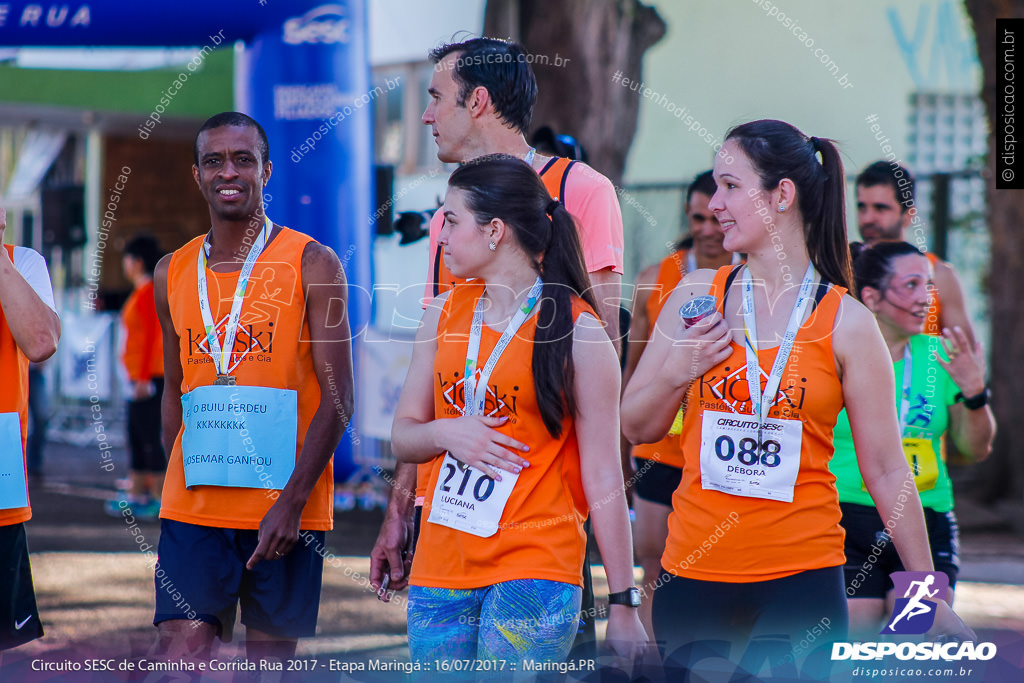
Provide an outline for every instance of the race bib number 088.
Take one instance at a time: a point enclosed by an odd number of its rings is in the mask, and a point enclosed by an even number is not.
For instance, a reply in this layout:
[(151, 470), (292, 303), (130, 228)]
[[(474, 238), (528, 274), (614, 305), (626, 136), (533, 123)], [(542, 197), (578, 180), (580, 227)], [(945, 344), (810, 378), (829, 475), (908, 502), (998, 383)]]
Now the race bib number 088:
[(782, 420), (770, 418), (763, 424), (759, 439), (757, 420), (750, 415), (705, 410), (702, 417), (701, 446), (700, 455), (702, 488), (740, 496), (792, 502), (795, 483), (799, 473), (802, 438), (802, 423), (797, 420)]

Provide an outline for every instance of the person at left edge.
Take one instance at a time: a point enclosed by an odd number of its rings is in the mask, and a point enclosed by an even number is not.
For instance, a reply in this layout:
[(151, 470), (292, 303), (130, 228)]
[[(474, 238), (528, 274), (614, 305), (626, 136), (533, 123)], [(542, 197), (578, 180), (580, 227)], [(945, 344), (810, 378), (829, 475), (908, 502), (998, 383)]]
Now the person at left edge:
[(55, 353), (62, 326), (55, 310), (52, 290), (46, 264), (41, 255), (31, 249), (2, 244), (6, 226), (6, 211), (0, 208), (0, 621), (0, 658), (3, 651), (31, 641), (44, 635), (35, 600), (24, 522), (31, 518), (26, 477), (25, 450), (28, 425), (28, 367), (30, 361), (41, 362)]
[[(267, 136), (259, 124), (244, 114), (226, 111), (207, 120), (196, 135), (193, 176), (210, 209), (211, 230), (160, 261), (155, 274), (155, 295), (163, 332), (165, 379), (163, 427), (169, 462), (162, 501), (155, 623), (158, 629), (157, 653), (169, 659), (209, 657), (215, 635), (230, 640), (237, 601), (241, 603), (241, 621), (246, 627), (246, 650), (249, 658), (288, 658), (294, 654), (297, 638), (315, 635), (324, 558), (313, 547), (323, 549), (324, 532), (333, 526), (333, 456), (352, 410), (352, 358), (347, 319), (327, 319), (332, 299), (345, 311), (347, 281), (335, 252), (306, 235), (272, 223), (264, 214), (263, 189), (272, 172)], [(264, 444), (256, 444), (269, 459), (293, 458), (294, 469), (285, 481), (267, 481), (261, 486), (186, 485), (182, 440), (202, 437), (197, 425), (190, 436), (183, 422), (182, 396), (191, 391), (226, 390), (249, 396), (276, 390), (283, 396), (297, 394), (297, 415), (283, 416), (295, 431), (294, 452), (269, 452)], [(212, 334), (204, 334), (203, 295), (197, 283), (206, 276), (210, 318), (217, 322)], [(253, 423), (277, 415), (281, 407), (272, 401), (265, 403), (267, 414), (245, 424), (255, 432), (262, 427)], [(242, 298), (236, 326), (230, 325), (232, 303)], [(237, 386), (209, 386), (227, 378)], [(229, 358), (213, 352), (225, 343)], [(200, 254), (206, 253), (206, 268), (199, 270)], [(237, 284), (251, 266), (248, 284)], [(249, 252), (259, 253), (252, 267)]]

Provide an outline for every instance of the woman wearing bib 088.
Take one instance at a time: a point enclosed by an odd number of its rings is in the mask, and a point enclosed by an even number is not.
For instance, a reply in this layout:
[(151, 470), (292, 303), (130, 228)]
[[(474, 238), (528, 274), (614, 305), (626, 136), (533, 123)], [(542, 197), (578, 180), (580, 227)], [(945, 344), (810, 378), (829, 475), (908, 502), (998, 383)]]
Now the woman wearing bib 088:
[[(914, 483), (924, 510), (935, 568), (950, 577), (945, 600), (951, 605), (958, 572), (958, 529), (953, 510), (952, 485), (942, 453), (942, 438), (948, 429), (959, 451), (978, 462), (989, 456), (995, 429), (994, 417), (987, 403), (984, 359), (980, 345), (973, 346), (962, 329), (945, 330), (942, 338), (923, 334), (929, 304), (932, 267), (927, 257), (907, 242), (881, 242), (870, 248), (864, 247), (853, 260), (859, 299), (874, 313), (890, 353), (896, 381), (898, 413), (904, 452), (914, 474)], [(882, 629), (884, 616), (891, 612), (896, 597), (889, 574), (904, 569), (883, 534), (884, 524), (863, 486), (846, 412), (841, 413), (834, 432), (835, 454), (829, 466), (835, 475), (846, 535), (846, 590), (849, 600), (851, 637), (856, 640), (869, 640)]]
[[(633, 585), (630, 529), (617, 450), (619, 369), (613, 346), (594, 315), (576, 230), (564, 206), (552, 200), (535, 171), (515, 157), (490, 156), (469, 162), (452, 173), (444, 207), (445, 224), (439, 240), (452, 273), (461, 278), (477, 278), (435, 299), (425, 312), (393, 424), (392, 447), (398, 460), (432, 464), (421, 532), (411, 571), (408, 616), (409, 647), (414, 660), (452, 659), (560, 661), (568, 654), (579, 623), (587, 502), (612, 593), (639, 594)], [(629, 653), (646, 638), (634, 606), (612, 604), (606, 639), (621, 653)]]
[[(807, 137), (788, 123), (763, 119), (731, 129), (715, 161), (716, 192), (709, 206), (722, 224), (725, 249), (748, 254), (747, 265), (690, 273), (676, 289), (656, 323), (656, 330), (622, 398), (623, 433), (635, 443), (656, 439), (667, 431), (681, 400), (687, 405), (681, 438), (685, 461), (682, 481), (674, 495), (662, 575), (653, 600), (654, 637), (665, 644), (666, 664), (684, 666), (702, 656), (694, 643), (713, 640), (732, 649), (715, 653), (759, 670), (764, 658), (781, 667), (800, 654), (790, 644), (828, 627), (819, 640), (845, 640), (848, 620), (843, 581), (843, 534), (835, 488), (828, 466), (837, 414), (846, 405), (866, 486), (884, 519), (892, 517), (901, 488), (911, 475), (900, 446), (890, 359), (872, 314), (845, 292), (852, 280), (845, 226), (843, 171), (838, 151), (830, 141)], [(896, 546), (908, 571), (933, 570), (921, 508), (910, 503), (893, 529)], [(717, 312), (684, 329), (678, 311), (691, 297), (710, 294), (717, 299)], [(974, 636), (945, 603), (939, 604), (933, 631)]]

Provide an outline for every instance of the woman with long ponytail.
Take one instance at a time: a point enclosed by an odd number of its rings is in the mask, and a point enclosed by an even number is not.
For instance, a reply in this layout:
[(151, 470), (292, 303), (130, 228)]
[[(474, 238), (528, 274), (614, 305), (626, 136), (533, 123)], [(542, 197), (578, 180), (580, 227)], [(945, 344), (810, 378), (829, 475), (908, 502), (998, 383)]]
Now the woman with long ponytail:
[[(846, 406), (863, 480), (892, 535), (904, 566), (911, 571), (934, 571), (918, 497), (905, 495), (914, 479), (902, 454), (889, 353), (872, 314), (847, 292), (854, 283), (845, 227), (844, 176), (838, 151), (831, 141), (807, 136), (784, 121), (762, 120), (738, 126), (729, 132), (713, 166), (717, 190), (709, 205), (723, 227), (725, 250), (747, 253), (747, 264), (689, 273), (669, 298), (622, 399), (623, 432), (634, 444), (655, 441), (667, 433), (680, 402), (687, 406), (680, 440), (685, 459), (682, 481), (675, 493), (661, 575), (653, 601), (654, 636), (665, 643), (666, 667), (688, 669), (708, 653), (695, 643), (714, 641), (714, 654), (751, 665), (755, 675), (767, 657), (773, 668), (797, 665), (813, 650), (846, 640), (848, 618), (843, 579), (843, 533), (834, 480), (828, 469), (837, 414)], [(974, 635), (945, 603), (937, 603), (933, 631), (967, 638)], [(696, 296), (710, 296), (715, 310), (687, 328), (679, 311)], [(812, 633), (813, 648), (799, 643)]]
[(544, 423), (553, 438), (560, 436), (562, 417), (575, 412), (575, 394), (572, 390), (575, 372), (572, 356), (574, 319), (572, 315), (574, 297), (581, 299), (596, 310), (583, 260), (577, 230), (572, 217), (561, 202), (551, 200), (545, 209), (550, 225), (550, 236), (539, 265), (540, 276), (544, 284), (540, 305), (532, 359), (534, 381)]
[[(454, 276), (474, 279), (435, 299), (424, 314), (392, 430), (392, 447), (398, 461), (432, 464), (422, 526), (410, 578), (408, 625), (410, 651), (415, 661), (451, 660), (560, 661), (567, 656), (577, 630), (582, 589), (581, 571), (586, 544), (582, 524), (590, 512), (612, 592), (633, 598), (630, 527), (617, 451), (619, 374), (615, 350), (595, 316), (575, 225), (566, 209), (551, 198), (537, 174), (525, 163), (513, 157), (489, 156), (465, 164), (450, 176), (439, 243)], [(647, 639), (633, 606), (612, 604), (606, 638), (620, 653), (627, 654)]]

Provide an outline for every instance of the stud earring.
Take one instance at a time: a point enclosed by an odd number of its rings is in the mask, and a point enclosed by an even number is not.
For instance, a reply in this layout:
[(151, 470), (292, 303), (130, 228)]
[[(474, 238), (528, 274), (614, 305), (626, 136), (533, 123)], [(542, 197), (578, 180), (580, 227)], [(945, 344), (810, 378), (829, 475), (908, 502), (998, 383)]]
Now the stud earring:
[(785, 212), (786, 210), (786, 205), (784, 204), (780, 204), (778, 208), (778, 212), (781, 213)]
[(495, 251), (496, 249), (496, 243), (492, 241), (490, 241), (488, 246), (491, 251)]

